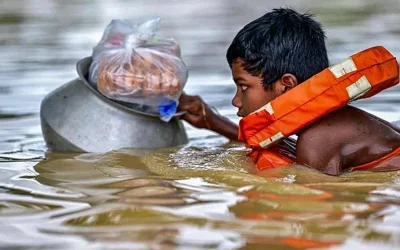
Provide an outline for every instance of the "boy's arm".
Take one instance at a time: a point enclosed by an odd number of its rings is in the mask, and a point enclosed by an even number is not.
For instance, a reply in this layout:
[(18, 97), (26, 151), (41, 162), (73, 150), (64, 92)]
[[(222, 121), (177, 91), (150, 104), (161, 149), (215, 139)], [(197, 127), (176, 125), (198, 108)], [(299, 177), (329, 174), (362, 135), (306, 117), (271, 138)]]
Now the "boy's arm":
[(189, 123), (194, 126), (198, 128), (208, 129), (220, 134), (232, 140), (237, 141), (238, 139), (238, 125), (234, 123), (227, 118), (216, 113), (198, 96), (191, 96), (186, 94), (182, 94), (179, 101), (178, 111), (187, 111), (181, 118)]
[(234, 123), (227, 118), (223, 116), (213, 113), (213, 115), (211, 119), (211, 122), (209, 122), (210, 128), (210, 130), (214, 131), (224, 136), (233, 141), (238, 141), (238, 125)]
[(400, 127), (399, 127), (396, 125), (391, 123), (376, 116), (372, 114), (369, 113), (367, 114), (371, 116), (380, 122), (390, 127), (396, 131), (396, 132), (400, 133)]
[(358, 109), (362, 112), (368, 116), (373, 118), (378, 121), (390, 127), (397, 132), (400, 133), (400, 127), (387, 121), (380, 118), (372, 114), (361, 109)]
[(297, 163), (313, 168), (326, 174), (335, 176), (340, 175), (343, 169), (340, 151), (335, 145), (331, 144), (322, 136), (318, 136), (300, 135), (297, 141), (296, 153)]

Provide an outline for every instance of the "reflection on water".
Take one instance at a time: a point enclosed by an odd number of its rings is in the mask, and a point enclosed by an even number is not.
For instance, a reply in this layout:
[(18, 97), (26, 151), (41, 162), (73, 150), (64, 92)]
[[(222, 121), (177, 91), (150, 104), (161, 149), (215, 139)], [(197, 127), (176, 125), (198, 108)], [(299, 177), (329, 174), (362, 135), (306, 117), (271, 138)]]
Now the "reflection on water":
[[(4, 246), (34, 246), (38, 248), (51, 248), (56, 244), (59, 248), (128, 249), (311, 249), (337, 246), (360, 247), (373, 246), (382, 249), (399, 246), (400, 220), (399, 198), (400, 194), (399, 173), (348, 173), (338, 178), (326, 176), (300, 166), (264, 172), (262, 176), (253, 175), (246, 162), (238, 163), (244, 153), (235, 145), (227, 145), (220, 147), (203, 148), (195, 147), (162, 150), (142, 156), (131, 150), (122, 150), (101, 154), (47, 154), (48, 159), (37, 163), (3, 163), (1, 183), (4, 192), (0, 193), (0, 221), (7, 238), (1, 240)], [(220, 154), (226, 151), (230, 154)]]
[[(224, 57), (224, 53), (232, 38), (241, 26), (272, 8), (286, 4), (302, 10), (312, 10), (325, 25), (331, 62), (336, 62), (366, 47), (380, 44), (385, 46), (396, 55), (400, 53), (400, 2), (396, 0), (381, 2), (369, 0), (353, 1), (250, 1), (235, 0), (205, 1), (112, 1), (13, 0), (3, 2), (0, 14), (0, 131), (0, 246), (7, 248), (36, 249), (357, 249), (395, 249), (400, 247), (400, 173), (347, 173), (340, 177), (326, 176), (300, 166), (256, 174), (243, 156), (246, 151), (241, 144), (226, 144), (227, 140), (212, 133), (186, 126), (192, 142), (187, 147), (159, 150), (154, 152), (126, 149), (100, 154), (74, 154), (46, 153), (41, 133), (38, 113), (39, 105), (45, 94), (76, 76), (74, 63), (88, 55), (111, 18), (125, 17), (138, 21), (155, 14), (162, 16), (162, 32), (176, 38), (181, 44), (184, 59), (190, 68), (191, 74), (186, 91), (200, 95), (223, 114), (237, 121), (236, 112), (230, 104), (234, 89)], [(357, 105), (389, 120), (399, 120), (399, 86)]]

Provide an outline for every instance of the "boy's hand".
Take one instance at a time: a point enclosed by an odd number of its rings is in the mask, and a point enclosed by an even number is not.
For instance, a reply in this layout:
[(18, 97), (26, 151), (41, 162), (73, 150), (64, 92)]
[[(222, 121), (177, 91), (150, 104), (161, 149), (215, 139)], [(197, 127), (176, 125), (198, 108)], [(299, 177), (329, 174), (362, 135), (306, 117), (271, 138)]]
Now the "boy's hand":
[(211, 130), (220, 134), (232, 140), (238, 140), (238, 126), (225, 117), (215, 113), (199, 96), (191, 96), (183, 93), (179, 100), (178, 111), (184, 111), (186, 112), (181, 118), (197, 128), (203, 128)]
[(179, 100), (178, 111), (187, 111), (181, 118), (197, 128), (204, 128), (212, 130), (211, 123), (215, 114), (203, 100), (198, 96), (191, 96), (183, 93)]

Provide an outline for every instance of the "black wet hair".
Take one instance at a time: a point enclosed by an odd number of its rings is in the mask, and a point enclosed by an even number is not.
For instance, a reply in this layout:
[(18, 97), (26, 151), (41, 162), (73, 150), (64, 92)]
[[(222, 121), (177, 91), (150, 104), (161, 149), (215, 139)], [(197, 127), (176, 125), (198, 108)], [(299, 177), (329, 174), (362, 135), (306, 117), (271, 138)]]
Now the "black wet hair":
[(231, 68), (236, 59), (243, 61), (245, 70), (254, 76), (262, 76), (263, 80), (263, 85), (265, 89), (271, 88), (273, 83), (283, 76), (286, 72), (295, 75), (299, 83), (303, 82), (328, 67), (329, 63), (325, 42), (325, 35), (321, 25), (313, 19), (313, 15), (307, 13), (301, 14), (290, 8), (279, 8), (267, 13), (261, 17), (249, 23), (240, 30), (233, 40), (227, 51), (226, 57)]

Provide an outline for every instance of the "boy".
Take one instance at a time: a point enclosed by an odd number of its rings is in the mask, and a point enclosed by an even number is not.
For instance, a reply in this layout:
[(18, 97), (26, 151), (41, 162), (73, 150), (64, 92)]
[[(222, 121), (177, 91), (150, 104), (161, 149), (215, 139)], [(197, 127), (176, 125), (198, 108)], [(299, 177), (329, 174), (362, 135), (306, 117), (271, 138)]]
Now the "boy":
[[(227, 52), (227, 59), (232, 71), (232, 75), (237, 87), (237, 91), (232, 101), (233, 105), (238, 108), (238, 116), (245, 117), (320, 72), (329, 67), (329, 63), (325, 43), (325, 36), (320, 24), (307, 14), (300, 14), (291, 9), (281, 8), (272, 11), (246, 25), (235, 37)], [(338, 175), (344, 170), (370, 163), (374, 163), (373, 171), (384, 171), (400, 169), (400, 128), (355, 107), (347, 106), (325, 115), (315, 122), (299, 131), (295, 150), (295, 160), (300, 164), (306, 165), (330, 175)], [(179, 110), (188, 112), (182, 118), (198, 128), (207, 128), (227, 137), (232, 140), (238, 140), (239, 127), (227, 119), (214, 113), (199, 97), (184, 95), (180, 99)], [(284, 143), (289, 151), (294, 152), (289, 139), (284, 139)], [(291, 160), (285, 161), (290, 164)]]

